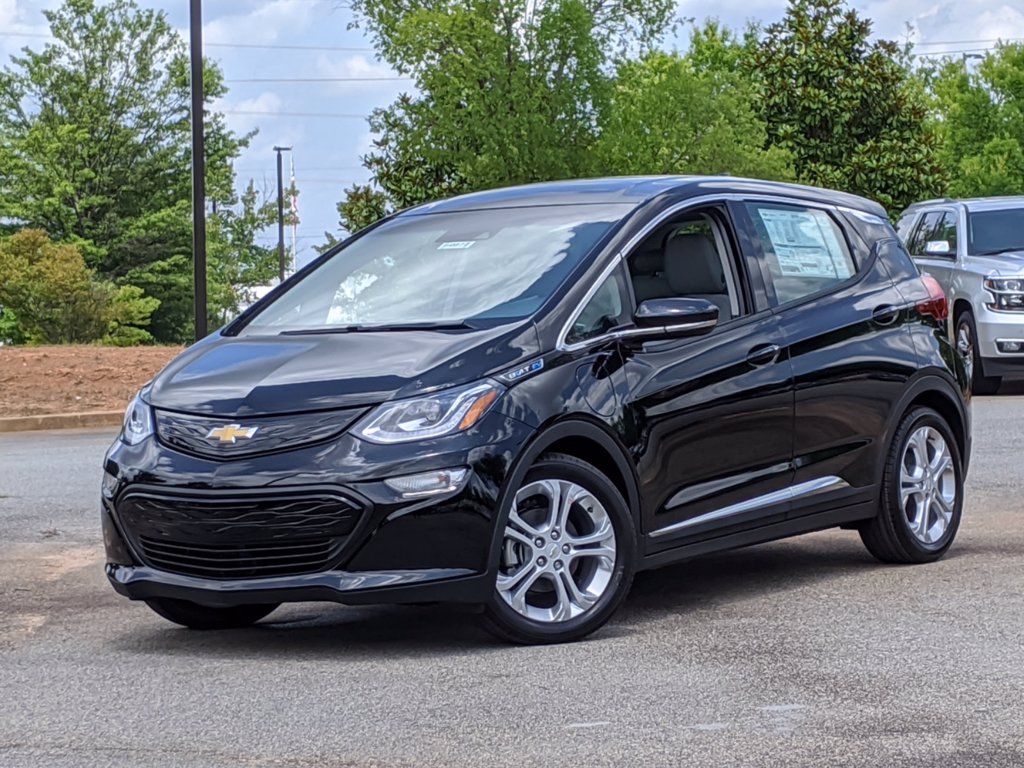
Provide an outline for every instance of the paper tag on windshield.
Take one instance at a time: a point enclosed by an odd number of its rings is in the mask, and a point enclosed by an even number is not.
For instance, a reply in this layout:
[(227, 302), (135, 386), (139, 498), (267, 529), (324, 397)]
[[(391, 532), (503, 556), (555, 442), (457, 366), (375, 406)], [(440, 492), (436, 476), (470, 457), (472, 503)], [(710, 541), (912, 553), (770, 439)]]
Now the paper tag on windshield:
[(443, 243), (438, 246), (437, 250), (461, 250), (470, 248), (474, 245), (476, 241), (452, 241)]

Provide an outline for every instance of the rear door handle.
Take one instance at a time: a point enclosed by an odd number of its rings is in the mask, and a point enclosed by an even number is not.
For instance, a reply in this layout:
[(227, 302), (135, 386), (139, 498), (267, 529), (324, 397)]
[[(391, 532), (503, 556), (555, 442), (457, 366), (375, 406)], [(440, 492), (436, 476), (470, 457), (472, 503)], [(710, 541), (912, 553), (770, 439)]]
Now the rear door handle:
[(746, 361), (750, 364), (756, 366), (765, 365), (774, 362), (777, 358), (781, 350), (781, 346), (774, 344), (758, 345), (751, 349), (746, 356)]
[(875, 308), (872, 313), (872, 319), (874, 323), (883, 326), (891, 325), (896, 322), (899, 316), (899, 308), (892, 305), (882, 305)]

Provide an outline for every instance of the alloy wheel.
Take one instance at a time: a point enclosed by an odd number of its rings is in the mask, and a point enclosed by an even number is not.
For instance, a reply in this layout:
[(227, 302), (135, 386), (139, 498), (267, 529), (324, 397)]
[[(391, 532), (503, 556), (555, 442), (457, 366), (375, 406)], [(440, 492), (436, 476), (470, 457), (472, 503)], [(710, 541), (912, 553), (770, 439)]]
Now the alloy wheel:
[(934, 545), (943, 538), (950, 524), (956, 503), (956, 479), (953, 458), (944, 438), (936, 429), (930, 426), (922, 426), (913, 432), (904, 449), (900, 478), (900, 492), (901, 506), (911, 533), (917, 540), (926, 545)]
[(498, 594), (517, 613), (531, 620), (547, 623), (563, 622), (581, 616), (596, 605), (611, 583), (616, 561), (616, 536), (609, 513), (594, 494), (579, 484), (564, 480), (546, 479), (528, 483), (516, 494), (504, 534), (497, 586)]

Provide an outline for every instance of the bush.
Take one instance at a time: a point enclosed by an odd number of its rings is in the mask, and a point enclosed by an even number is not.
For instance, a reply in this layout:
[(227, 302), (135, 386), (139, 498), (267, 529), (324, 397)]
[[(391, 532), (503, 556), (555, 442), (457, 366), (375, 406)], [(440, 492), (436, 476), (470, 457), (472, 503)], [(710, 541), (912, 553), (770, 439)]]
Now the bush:
[(0, 285), (0, 302), (14, 318), (20, 338), (11, 340), (34, 344), (57, 343), (86, 343), (109, 338), (112, 342), (124, 345), (152, 340), (145, 327), (159, 302), (144, 296), (142, 290), (133, 286), (116, 288), (111, 284), (97, 280), (88, 268), (78, 246), (53, 243), (44, 231), (27, 229), (0, 241), (0, 273), (4, 278)]

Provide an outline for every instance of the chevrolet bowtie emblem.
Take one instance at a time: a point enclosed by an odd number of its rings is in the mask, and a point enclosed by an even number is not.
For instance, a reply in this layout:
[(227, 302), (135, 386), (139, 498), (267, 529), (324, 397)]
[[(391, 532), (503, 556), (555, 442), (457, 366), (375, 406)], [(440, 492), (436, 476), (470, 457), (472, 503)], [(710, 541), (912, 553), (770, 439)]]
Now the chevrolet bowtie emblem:
[(238, 424), (229, 424), (224, 426), (211, 429), (206, 435), (207, 439), (214, 439), (223, 444), (234, 444), (240, 439), (246, 440), (252, 438), (256, 433), (259, 427), (243, 427)]

